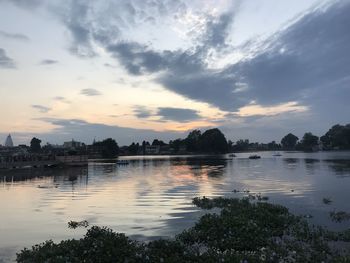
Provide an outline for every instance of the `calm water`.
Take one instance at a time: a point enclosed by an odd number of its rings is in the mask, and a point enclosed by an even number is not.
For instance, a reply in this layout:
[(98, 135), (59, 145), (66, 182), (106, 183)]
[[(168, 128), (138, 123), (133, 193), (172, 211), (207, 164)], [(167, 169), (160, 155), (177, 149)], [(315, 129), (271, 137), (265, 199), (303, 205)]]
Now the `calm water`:
[[(159, 237), (169, 237), (192, 225), (201, 213), (191, 203), (192, 198), (198, 196), (219, 196), (242, 197), (244, 193), (233, 193), (234, 189), (241, 190), (248, 189), (253, 192), (269, 196), (271, 202), (285, 205), (298, 214), (310, 214), (314, 216), (310, 221), (336, 229), (344, 229), (350, 227), (350, 222), (334, 223), (329, 219), (329, 212), (335, 210), (344, 210), (350, 212), (350, 152), (289, 153), (283, 151), (281, 157), (273, 157), (271, 152), (258, 153), (263, 157), (257, 160), (248, 160), (249, 153), (237, 154), (236, 158), (230, 158), (226, 155), (220, 156), (188, 156), (124, 157), (131, 162), (128, 166), (117, 166), (106, 161), (91, 162), (87, 168), (40, 170), (36, 170), (34, 174), (27, 171), (6, 174), (6, 178), (0, 181), (0, 262), (5, 262), (14, 257), (15, 253), (23, 247), (51, 239), (58, 241), (63, 239), (82, 236), (86, 230), (82, 229), (71, 230), (66, 227), (69, 220), (86, 220), (92, 225), (108, 226), (116, 231), (125, 233), (141, 240)], [(322, 204), (322, 197), (330, 197), (333, 202), (329, 205)]]

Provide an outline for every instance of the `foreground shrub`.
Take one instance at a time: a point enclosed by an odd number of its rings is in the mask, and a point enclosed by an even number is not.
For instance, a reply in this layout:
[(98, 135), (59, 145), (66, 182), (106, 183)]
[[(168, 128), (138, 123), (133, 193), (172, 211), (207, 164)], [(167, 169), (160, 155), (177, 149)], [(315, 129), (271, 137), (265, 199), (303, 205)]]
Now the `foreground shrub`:
[[(231, 262), (235, 263), (252, 262), (349, 262), (349, 251), (341, 251), (337, 249), (337, 242), (349, 242), (349, 230), (340, 233), (332, 232), (320, 227), (310, 226), (304, 218), (293, 215), (285, 207), (262, 202), (253, 202), (248, 199), (234, 199), (220, 198), (210, 199), (204, 198), (194, 198), (193, 204), (204, 209), (211, 209), (215, 208), (218, 213), (208, 213), (201, 217), (193, 227), (184, 231), (173, 239), (169, 240), (158, 240), (146, 243), (138, 242), (131, 240), (123, 234), (116, 233), (107, 228), (94, 227), (90, 228), (82, 239), (63, 241), (57, 244), (50, 241), (34, 246), (30, 249), (24, 249), (17, 256), (18, 262), (163, 262), (175, 263), (184, 262)], [(333, 244), (332, 248), (328, 245), (331, 241)]]

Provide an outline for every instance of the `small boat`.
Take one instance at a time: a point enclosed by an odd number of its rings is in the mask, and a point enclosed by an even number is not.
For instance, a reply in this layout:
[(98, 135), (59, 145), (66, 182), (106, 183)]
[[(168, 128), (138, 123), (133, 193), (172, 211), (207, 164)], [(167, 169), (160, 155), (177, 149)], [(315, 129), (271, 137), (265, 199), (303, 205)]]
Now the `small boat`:
[(272, 155), (275, 156), (282, 156), (282, 154), (278, 152), (276, 152)]
[(128, 165), (129, 163), (129, 161), (125, 160), (117, 160), (116, 164), (119, 165)]
[(233, 154), (229, 154), (229, 157), (236, 157), (236, 155), (232, 153)]
[(250, 158), (248, 159), (259, 159), (262, 157), (258, 155), (252, 155), (248, 157)]

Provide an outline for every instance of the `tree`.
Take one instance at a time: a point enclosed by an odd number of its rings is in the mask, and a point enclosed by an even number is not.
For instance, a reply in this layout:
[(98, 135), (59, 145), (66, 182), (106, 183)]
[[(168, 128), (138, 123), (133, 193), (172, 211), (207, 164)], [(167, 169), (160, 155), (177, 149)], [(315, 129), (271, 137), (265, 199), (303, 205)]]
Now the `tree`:
[(297, 142), (299, 139), (299, 138), (291, 133), (288, 134), (282, 138), (281, 143), (284, 149), (291, 150), (295, 149)]
[(316, 145), (317, 147), (318, 145), (319, 137), (314, 135), (310, 132), (306, 133), (305, 133), (300, 144), (302, 150), (308, 151), (312, 151)]
[(139, 147), (139, 143), (136, 143), (135, 145), (134, 141), (129, 147), (128, 145), (128, 150), (129, 154), (134, 155), (136, 155), (138, 153)]
[(154, 139), (152, 143), (152, 146), (156, 146), (157, 145), (162, 146), (166, 145), (162, 140)]
[(179, 138), (179, 139), (169, 141), (169, 146), (172, 151), (172, 152), (176, 153), (179, 152), (181, 145), (182, 147), (185, 143), (184, 140), (183, 140)]
[(241, 139), (237, 141), (235, 145), (233, 145), (233, 150), (236, 151), (243, 151), (248, 150), (249, 144), (250, 144), (248, 139), (242, 140), (244, 139)]
[(210, 129), (206, 131), (201, 135), (199, 145), (200, 145), (200, 149), (202, 152), (215, 153), (226, 153), (228, 149), (228, 144), (226, 139), (224, 135), (219, 129), (215, 128), (214, 129)]
[(109, 138), (107, 139), (106, 139), (101, 142), (95, 142), (93, 145), (96, 150), (101, 154), (103, 158), (113, 158), (117, 156), (119, 152), (119, 148), (117, 143), (114, 139), (110, 138)]
[(202, 135), (200, 130), (194, 130), (190, 132), (185, 140), (186, 147), (189, 152), (198, 152), (200, 149), (200, 139)]
[(320, 139), (325, 149), (350, 149), (350, 124), (345, 125), (345, 126), (337, 124), (332, 127), (325, 135), (321, 136), (321, 138)]
[(34, 153), (38, 153), (41, 152), (41, 140), (35, 137), (33, 138), (32, 139), (30, 143), (30, 151)]

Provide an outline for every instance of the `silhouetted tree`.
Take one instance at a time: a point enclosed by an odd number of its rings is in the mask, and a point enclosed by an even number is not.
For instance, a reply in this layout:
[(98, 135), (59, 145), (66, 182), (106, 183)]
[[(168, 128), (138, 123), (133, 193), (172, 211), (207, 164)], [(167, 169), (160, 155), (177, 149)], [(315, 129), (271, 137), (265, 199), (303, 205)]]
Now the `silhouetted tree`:
[(41, 152), (41, 140), (35, 137), (33, 138), (32, 139), (30, 143), (30, 151), (34, 153), (38, 153)]
[(139, 143), (136, 143), (135, 145), (134, 141), (129, 147), (128, 145), (128, 150), (129, 154), (134, 155), (136, 155), (138, 153), (139, 147)]
[(169, 146), (171, 150), (175, 153), (179, 152), (180, 147), (183, 145), (185, 145), (185, 144), (184, 140), (180, 139), (175, 139), (177, 140), (173, 140), (169, 141)]
[(99, 151), (103, 158), (113, 158), (117, 156), (119, 152), (119, 148), (117, 143), (114, 139), (110, 138), (109, 138), (107, 139), (106, 139), (101, 142), (95, 142), (93, 145), (97, 151)]
[(320, 139), (324, 147), (324, 148), (329, 149), (335, 149), (333, 148), (340, 149), (350, 149), (350, 124), (345, 125), (345, 126), (337, 124), (332, 127), (325, 135), (321, 136), (321, 138)]
[(219, 129), (215, 128), (214, 129), (210, 129), (206, 131), (201, 135), (200, 140), (200, 149), (202, 152), (215, 153), (226, 153), (228, 149), (228, 146), (227, 141), (224, 135)]
[(157, 145), (162, 146), (166, 145), (162, 140), (154, 139), (152, 143), (152, 146), (156, 146)]
[(299, 139), (298, 137), (291, 133), (288, 134), (282, 138), (281, 143), (284, 149), (291, 150), (295, 149), (297, 142)]
[(244, 139), (241, 139), (237, 141), (235, 145), (233, 145), (233, 150), (236, 151), (243, 151), (248, 150), (249, 146), (249, 144), (250, 144), (248, 139), (242, 140)]
[(202, 135), (200, 130), (194, 130), (190, 132), (185, 140), (185, 144), (186, 144), (187, 151), (192, 152), (198, 152), (200, 147), (199, 142), (200, 144), (200, 139)]
[(314, 147), (318, 146), (319, 137), (314, 135), (310, 132), (306, 132), (308, 133), (305, 133), (300, 143), (300, 149), (306, 151), (311, 151), (315, 148)]

